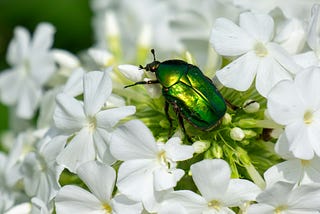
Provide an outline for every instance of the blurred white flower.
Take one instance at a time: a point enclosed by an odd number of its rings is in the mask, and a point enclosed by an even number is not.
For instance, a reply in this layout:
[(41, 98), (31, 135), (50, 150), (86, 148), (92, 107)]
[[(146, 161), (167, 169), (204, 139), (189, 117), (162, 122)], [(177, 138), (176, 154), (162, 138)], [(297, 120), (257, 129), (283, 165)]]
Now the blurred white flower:
[(61, 188), (58, 181), (61, 173), (64, 168), (56, 163), (56, 158), (63, 148), (65, 144), (66, 140), (66, 136), (58, 136), (54, 138), (46, 140), (46, 138), (39, 142), (38, 147), (35, 151), (27, 154), (23, 161), (21, 169), (23, 176), (24, 187), (26, 192), (28, 196), (32, 197), (36, 197), (47, 203), (54, 198), (57, 192)]
[(62, 133), (73, 137), (65, 148), (57, 158), (58, 163), (63, 165), (71, 171), (74, 172), (80, 164), (97, 158), (103, 161), (112, 162), (113, 158), (109, 153), (109, 143), (110, 133), (118, 121), (127, 116), (132, 115), (135, 111), (135, 106), (125, 106), (117, 108), (113, 108), (104, 110), (102, 108), (110, 95), (112, 90), (112, 83), (108, 73), (110, 71), (101, 72), (93, 71), (84, 75), (83, 80), (84, 93), (83, 96), (84, 97), (83, 102), (78, 100), (71, 96), (65, 93), (62, 93), (57, 96), (57, 106), (54, 113), (54, 121), (56, 126)]
[(248, 214), (252, 214), (263, 213), (267, 214), (272, 213), (276, 214), (280, 213), (283, 214), (304, 213), (309, 214), (314, 213), (319, 213), (320, 207), (320, 202), (319, 204), (320, 196), (320, 186), (315, 184), (303, 185), (299, 186), (295, 188), (295, 184), (288, 183), (280, 181), (268, 188), (258, 195), (256, 199), (257, 203), (250, 206), (247, 211)]
[(138, 120), (131, 120), (117, 129), (113, 134), (110, 147), (111, 153), (119, 160), (124, 161), (119, 168), (117, 186), (120, 192), (124, 194), (130, 199), (142, 202), (145, 208), (150, 212), (155, 212), (155, 207), (157, 191), (162, 191), (170, 189), (174, 187), (184, 174), (184, 170), (176, 168), (177, 162), (191, 158), (193, 154), (194, 150), (192, 146), (180, 145), (181, 141), (180, 138), (174, 137), (170, 139), (165, 144), (156, 142), (151, 132), (143, 123)]
[(141, 81), (143, 78), (144, 72), (145, 71), (137, 66), (128, 64), (123, 64), (118, 66), (119, 71), (128, 79), (134, 82)]
[(211, 36), (210, 41), (215, 49), (220, 55), (227, 56), (240, 56), (238, 58), (217, 72), (217, 76), (222, 84), (240, 91), (244, 91), (248, 89), (254, 81), (256, 75), (255, 85), (257, 90), (262, 96), (266, 96), (272, 87), (278, 82), (285, 79), (292, 79), (292, 76), (299, 71), (299, 66), (297, 66), (287, 52), (278, 44), (272, 42), (274, 31), (274, 23), (272, 18), (268, 15), (245, 12), (240, 15), (239, 26), (236, 25), (228, 19), (222, 18), (217, 19), (214, 25)]
[(55, 200), (57, 214), (67, 213), (94, 214), (139, 214), (142, 210), (142, 205), (138, 202), (131, 201), (122, 195), (118, 195), (114, 197), (112, 195), (116, 178), (116, 171), (111, 167), (94, 161), (90, 161), (78, 167), (77, 172), (78, 175), (86, 185), (91, 192), (74, 185), (67, 185), (61, 188)]
[(15, 35), (9, 46), (7, 54), (7, 62), (13, 67), (0, 73), (0, 100), (5, 104), (16, 107), (16, 112), (17, 116), (26, 119), (31, 119), (37, 109), (43, 93), (43, 87), (55, 70), (55, 66), (53, 56), (49, 49), (53, 42), (54, 27), (52, 25), (45, 23), (41, 23), (36, 29), (32, 40), (31, 41), (30, 36), (26, 29), (19, 27), (16, 28), (14, 33)]
[(192, 165), (191, 168), (193, 179), (201, 194), (200, 195), (188, 190), (182, 190), (173, 192), (168, 194), (167, 200), (173, 203), (181, 204), (190, 214), (209, 213), (216, 214), (220, 213), (223, 214), (227, 213), (229, 214), (236, 213), (228, 207), (238, 207), (248, 201), (253, 201), (260, 192), (261, 190), (252, 182), (242, 179), (230, 179), (231, 171), (228, 164), (224, 160), (218, 159), (211, 159), (213, 160), (206, 159)]
[(313, 158), (315, 152), (319, 157), (320, 153), (320, 97), (315, 95), (320, 94), (320, 86), (319, 82), (320, 76), (320, 67), (312, 67), (297, 73), (295, 80), (286, 80), (281, 82), (274, 87), (269, 94), (267, 106), (270, 117), (277, 123), (285, 126), (285, 133), (288, 139), (289, 146), (289, 150), (297, 158), (309, 160)]

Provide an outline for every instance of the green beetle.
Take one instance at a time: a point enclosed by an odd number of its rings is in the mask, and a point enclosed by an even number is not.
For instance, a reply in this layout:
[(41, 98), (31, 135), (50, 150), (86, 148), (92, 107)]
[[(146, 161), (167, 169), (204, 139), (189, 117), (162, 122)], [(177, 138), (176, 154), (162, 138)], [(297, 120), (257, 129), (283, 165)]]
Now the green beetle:
[(183, 122), (183, 118), (196, 128), (207, 131), (219, 124), (227, 109), (225, 100), (209, 78), (204, 75), (198, 67), (181, 60), (167, 60), (163, 62), (159, 62), (155, 58), (154, 48), (150, 51), (153, 55), (154, 61), (148, 64), (144, 67), (140, 65), (140, 68), (150, 72), (154, 72), (156, 76), (156, 80), (142, 81), (137, 82), (131, 85), (125, 86), (125, 88), (140, 84), (161, 84), (162, 88), (162, 93), (165, 99), (165, 112), (170, 124), (170, 132), (172, 128), (172, 117), (171, 119), (168, 112), (170, 103), (177, 115), (179, 123), (186, 135), (185, 128)]

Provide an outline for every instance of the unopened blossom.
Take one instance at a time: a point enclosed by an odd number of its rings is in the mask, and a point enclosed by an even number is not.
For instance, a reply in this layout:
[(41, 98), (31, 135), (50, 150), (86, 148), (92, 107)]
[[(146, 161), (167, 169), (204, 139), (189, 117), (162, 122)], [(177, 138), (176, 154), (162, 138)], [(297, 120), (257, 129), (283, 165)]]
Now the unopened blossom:
[(7, 58), (8, 64), (12, 67), (0, 73), (0, 101), (10, 106), (14, 106), (16, 108), (15, 112), (18, 117), (26, 119), (31, 119), (38, 107), (43, 93), (43, 87), (51, 76), (55, 70), (54, 58), (50, 51), (53, 41), (54, 27), (47, 23), (41, 23), (36, 29), (32, 39), (31, 40), (29, 32), (25, 28), (19, 27), (15, 28), (14, 37), (9, 46), (7, 54)]
[(83, 102), (78, 100), (66, 93), (62, 93), (57, 96), (57, 106), (54, 113), (54, 121), (56, 126), (62, 133), (73, 137), (63, 151), (58, 155), (57, 159), (58, 163), (64, 166), (74, 173), (76, 169), (80, 164), (97, 158), (102, 161), (112, 162), (114, 160), (109, 152), (110, 134), (113, 130), (113, 128), (119, 120), (135, 112), (135, 107), (131, 106), (125, 106), (117, 108), (112, 108), (104, 110), (103, 107), (111, 93), (112, 89), (112, 83), (108, 73), (110, 71), (100, 72), (95, 70), (84, 75), (83, 80), (83, 85), (84, 89), (83, 96)]
[(116, 174), (114, 169), (108, 165), (104, 165), (95, 161), (90, 161), (83, 164), (76, 170), (78, 175), (87, 186), (90, 192), (75, 185), (67, 185), (61, 188), (55, 200), (57, 214), (70, 213), (97, 214), (139, 214), (142, 210), (142, 205), (138, 202), (131, 201), (121, 194), (114, 197), (112, 195), (114, 188), (116, 178)]
[(201, 195), (200, 195), (188, 190), (179, 190), (168, 194), (167, 200), (171, 202), (180, 204), (187, 210), (189, 214), (209, 213), (216, 214), (235, 213), (228, 207), (238, 207), (248, 201), (254, 201), (256, 197), (260, 192), (260, 189), (252, 182), (242, 179), (231, 179), (231, 171), (229, 166), (224, 160), (218, 159), (211, 159), (213, 160), (206, 159), (192, 165), (191, 168), (193, 179)]
[(298, 73), (294, 80), (286, 80), (279, 83), (273, 88), (268, 96), (268, 101), (267, 105), (269, 114), (272, 119), (279, 124), (286, 126), (284, 131), (288, 140), (289, 147), (289, 151), (292, 152), (295, 157), (302, 159), (309, 160), (313, 158), (315, 154), (320, 155), (320, 97), (315, 95), (320, 94), (320, 86), (319, 82), (320, 76), (320, 67), (311, 67)]
[(319, 213), (320, 207), (320, 202), (319, 204), (320, 196), (320, 185), (316, 184), (303, 185), (295, 187), (295, 184), (280, 181), (276, 183), (262, 192), (258, 195), (256, 200), (258, 204), (253, 204), (248, 208), (247, 213), (250, 214), (255, 214), (259, 213), (268, 214), (294, 214), (299, 213), (312, 214)]
[(181, 145), (181, 139), (177, 137), (170, 138), (167, 143), (156, 142), (151, 132), (143, 123), (138, 120), (131, 120), (117, 129), (112, 136), (112, 141), (110, 147), (111, 153), (119, 160), (124, 161), (119, 168), (117, 186), (120, 191), (132, 200), (141, 201), (146, 209), (150, 212), (154, 212), (156, 202), (157, 192), (168, 190), (176, 186), (177, 182), (181, 179), (184, 174), (183, 170), (176, 167), (178, 161), (182, 161), (192, 157), (194, 151), (193, 146)]
[(240, 14), (238, 26), (226, 18), (221, 18), (217, 19), (213, 27), (210, 41), (217, 53), (224, 56), (239, 57), (218, 71), (216, 75), (222, 84), (228, 87), (241, 91), (247, 90), (251, 85), (255, 79), (255, 85), (257, 90), (262, 96), (266, 97), (271, 88), (278, 82), (285, 79), (292, 79), (293, 74), (299, 70), (299, 66), (297, 66), (287, 52), (278, 44), (272, 42), (274, 34), (274, 21), (269, 15), (247, 12)]

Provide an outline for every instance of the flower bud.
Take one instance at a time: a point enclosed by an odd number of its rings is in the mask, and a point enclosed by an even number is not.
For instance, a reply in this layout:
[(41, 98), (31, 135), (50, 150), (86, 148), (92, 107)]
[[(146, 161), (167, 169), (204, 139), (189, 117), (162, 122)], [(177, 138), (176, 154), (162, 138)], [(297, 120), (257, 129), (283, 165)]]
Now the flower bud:
[(141, 81), (143, 77), (144, 71), (138, 67), (134, 65), (125, 64), (123, 65), (119, 65), (118, 68), (121, 73), (128, 79), (134, 82)]
[(238, 127), (234, 127), (236, 128), (232, 128), (230, 132), (230, 136), (233, 140), (238, 141), (240, 141), (244, 139), (245, 135), (244, 131), (240, 128)]
[(257, 136), (257, 133), (255, 131), (251, 130), (243, 130), (244, 133), (246, 138), (252, 138)]
[(192, 145), (195, 151), (195, 153), (199, 153), (197, 154), (205, 152), (210, 146), (210, 142), (204, 141), (197, 141), (192, 144)]
[(225, 113), (225, 114), (222, 119), (222, 123), (223, 125), (227, 125), (231, 123), (232, 119), (231, 115), (229, 113)]
[(245, 101), (243, 105), (243, 110), (247, 113), (257, 113), (255, 112), (259, 111), (260, 107), (260, 104), (257, 102), (253, 100), (248, 99), (250, 100)]
[(213, 157), (216, 158), (221, 159), (223, 156), (223, 151), (221, 147), (216, 143), (214, 143), (210, 149)]

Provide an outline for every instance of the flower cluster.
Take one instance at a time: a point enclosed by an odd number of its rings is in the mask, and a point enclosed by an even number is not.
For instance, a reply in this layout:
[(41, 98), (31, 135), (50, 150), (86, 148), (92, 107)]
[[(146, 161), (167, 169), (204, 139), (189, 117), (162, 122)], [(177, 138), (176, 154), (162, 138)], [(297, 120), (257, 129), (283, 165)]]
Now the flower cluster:
[[(213, 0), (200, 1), (195, 8), (193, 1), (170, 1), (140, 0), (133, 3), (127, 0), (110, 1), (92, 0), (93, 22), (97, 43), (85, 51), (83, 59), (65, 50), (52, 49), (55, 27), (48, 23), (39, 24), (32, 37), (24, 27), (17, 27), (7, 53), (8, 69), (0, 73), (0, 101), (10, 109), (10, 129), (0, 135), (0, 213), (12, 214), (19, 213), (85, 213), (130, 214), (149, 213), (170, 214), (267, 213), (320, 213), (320, 83), (320, 5), (297, 1), (268, 1), (248, 2), (244, 0), (225, 1)], [(192, 87), (178, 91), (182, 99), (165, 95), (172, 85), (164, 85), (153, 65), (153, 72), (149, 72), (152, 60), (160, 63), (173, 58), (185, 61), (171, 61), (172, 67), (165, 67), (165, 71), (176, 69), (182, 71), (177, 82), (187, 83)], [(202, 130), (194, 118), (205, 121), (209, 113), (198, 116), (196, 112), (205, 112), (204, 106), (209, 106), (214, 115), (220, 113), (214, 110), (221, 104), (216, 90), (207, 92), (218, 96), (214, 98), (204, 93), (209, 89), (216, 89), (210, 84), (216, 84), (228, 109), (210, 130)], [(193, 69), (188, 63), (201, 68), (205, 81), (192, 84), (184, 69)], [(192, 100), (200, 104), (191, 106), (184, 103), (185, 95), (191, 97), (190, 92), (198, 95)], [(151, 59), (150, 49), (156, 50)], [(167, 81), (173, 80), (168, 72)]]

